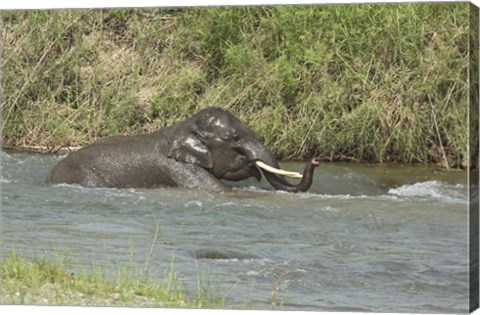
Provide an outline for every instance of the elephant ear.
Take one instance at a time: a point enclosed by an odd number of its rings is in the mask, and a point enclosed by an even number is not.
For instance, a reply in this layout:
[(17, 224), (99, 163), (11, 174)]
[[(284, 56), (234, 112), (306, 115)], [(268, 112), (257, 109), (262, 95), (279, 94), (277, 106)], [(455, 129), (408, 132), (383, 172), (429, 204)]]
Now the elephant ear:
[(173, 158), (177, 161), (191, 164), (198, 165), (206, 169), (212, 169), (213, 165), (211, 154), (209, 150), (198, 138), (194, 133), (189, 132), (185, 134), (181, 133), (177, 137), (173, 142), (168, 155), (169, 158)]

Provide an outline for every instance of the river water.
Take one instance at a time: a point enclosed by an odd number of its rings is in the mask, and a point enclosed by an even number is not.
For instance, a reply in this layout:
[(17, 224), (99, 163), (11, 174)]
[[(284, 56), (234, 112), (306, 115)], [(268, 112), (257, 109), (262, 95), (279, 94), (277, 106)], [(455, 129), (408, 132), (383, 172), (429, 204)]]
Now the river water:
[[(447, 172), (424, 167), (386, 166), (333, 163), (323, 163), (317, 169), (311, 191), (297, 194), (272, 191), (266, 180), (235, 183), (234, 191), (219, 193), (197, 190), (169, 189), (89, 189), (73, 185), (48, 186), (44, 183), (48, 172), (62, 156), (2, 152), (2, 253), (9, 253), (13, 249), (31, 259), (66, 252), (71, 259), (87, 269), (92, 263), (116, 269), (118, 265), (147, 267), (154, 276), (169, 268), (173, 258), (175, 271), (183, 287), (194, 296), (199, 282), (209, 283), (214, 296), (226, 298), (226, 307), (238, 309), (280, 309), (287, 310), (463, 313), (468, 312), (468, 212), (467, 175), (463, 172)], [(303, 171), (304, 163), (282, 163), (285, 169)]]

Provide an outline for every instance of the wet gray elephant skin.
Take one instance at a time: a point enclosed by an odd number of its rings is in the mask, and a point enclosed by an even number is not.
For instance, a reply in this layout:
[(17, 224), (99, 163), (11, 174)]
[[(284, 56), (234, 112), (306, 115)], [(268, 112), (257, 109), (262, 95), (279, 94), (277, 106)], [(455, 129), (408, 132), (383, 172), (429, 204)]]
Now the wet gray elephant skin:
[(276, 189), (295, 192), (308, 190), (311, 186), (314, 168), (319, 164), (315, 158), (306, 165), (301, 181), (296, 185), (291, 184), (283, 176), (293, 172), (278, 173), (270, 168), (279, 169), (278, 161), (257, 138), (253, 132), (230, 113), (220, 108), (206, 108), (177, 125), (166, 127), (152, 133), (134, 136), (114, 136), (105, 138), (72, 153), (55, 165), (48, 177), (47, 182), (54, 184), (60, 183), (77, 184), (88, 187), (146, 188), (155, 187), (175, 187), (196, 188), (212, 190), (224, 190), (229, 188), (221, 180), (237, 181), (252, 177), (260, 181), (262, 172), (270, 184)]

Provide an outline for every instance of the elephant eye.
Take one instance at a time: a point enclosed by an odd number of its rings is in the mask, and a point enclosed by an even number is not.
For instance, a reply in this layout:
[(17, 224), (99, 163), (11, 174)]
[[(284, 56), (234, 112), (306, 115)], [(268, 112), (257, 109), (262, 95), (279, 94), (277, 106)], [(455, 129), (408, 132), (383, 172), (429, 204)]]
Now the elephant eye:
[(240, 140), (240, 136), (239, 135), (235, 133), (235, 134), (232, 135), (232, 141), (234, 142), (238, 142)]

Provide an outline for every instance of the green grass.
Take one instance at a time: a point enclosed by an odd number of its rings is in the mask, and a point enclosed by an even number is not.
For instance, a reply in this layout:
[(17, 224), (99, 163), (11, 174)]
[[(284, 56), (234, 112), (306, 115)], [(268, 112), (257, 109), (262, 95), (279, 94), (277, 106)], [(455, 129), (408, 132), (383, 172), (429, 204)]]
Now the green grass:
[(135, 271), (130, 267), (118, 267), (110, 276), (105, 269), (92, 262), (90, 270), (86, 271), (79, 267), (74, 265), (70, 259), (63, 257), (46, 258), (29, 261), (14, 252), (2, 260), (1, 299), (1, 304), (69, 305), (100, 306), (170, 307), (183, 308), (218, 308), (224, 306), (225, 299), (214, 297), (212, 292), (199, 280), (198, 294), (194, 297), (188, 297), (180, 283), (174, 268), (174, 262), (173, 257), (170, 267), (165, 270), (163, 274), (150, 274)]
[(1, 259), (1, 287), (0, 304), (68, 305), (111, 306), (162, 307), (205, 308), (218, 308), (224, 306), (226, 297), (220, 298), (215, 296), (211, 286), (201, 277), (197, 277), (197, 296), (187, 296), (175, 271), (174, 257), (172, 257), (170, 266), (162, 272), (150, 272), (151, 260), (160, 229), (157, 223), (149, 251), (142, 269), (133, 265), (133, 244), (130, 242), (130, 264), (124, 265), (118, 262), (112, 266), (100, 265), (93, 260), (87, 271), (79, 264), (73, 262), (66, 250), (61, 254), (55, 253), (40, 259), (27, 260), (24, 256), (18, 255), (14, 248), (10, 255)]
[(468, 158), (468, 44), (470, 7), (468, 3), (403, 3), (397, 4), (315, 5), (293, 6), (168, 9), (72, 10), (3, 12), (3, 135), (6, 146), (41, 145), (50, 147), (83, 145), (107, 135), (143, 133), (176, 123), (207, 106), (219, 106), (230, 110), (250, 126), (280, 159), (305, 159), (315, 155), (333, 161), (342, 160), (375, 162), (432, 163), (453, 167), (464, 165)]

